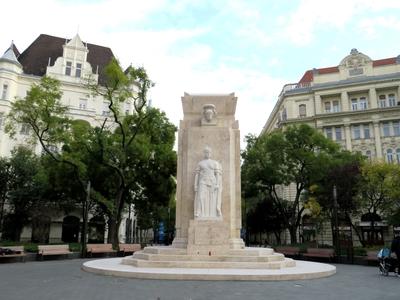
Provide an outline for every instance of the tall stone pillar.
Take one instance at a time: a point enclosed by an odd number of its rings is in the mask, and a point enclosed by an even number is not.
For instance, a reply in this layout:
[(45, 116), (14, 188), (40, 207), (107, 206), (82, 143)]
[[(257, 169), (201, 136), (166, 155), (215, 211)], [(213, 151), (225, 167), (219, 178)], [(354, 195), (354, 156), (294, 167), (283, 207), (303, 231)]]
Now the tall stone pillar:
[[(178, 152), (176, 210), (176, 235), (172, 245), (179, 248), (187, 248), (189, 252), (199, 253), (206, 251), (223, 251), (244, 248), (244, 241), (240, 238), (241, 220), (240, 160), (240, 135), (238, 122), (235, 118), (237, 99), (234, 94), (222, 95), (192, 95), (185, 93), (182, 102), (184, 117), (180, 122), (178, 138)], [(221, 181), (220, 199), (221, 214), (214, 211), (205, 213), (198, 212), (195, 202), (200, 194), (196, 194), (195, 187), (199, 180), (202, 166), (201, 162), (205, 160), (203, 151), (206, 147), (212, 151), (212, 165), (220, 167)]]
[(344, 126), (345, 130), (345, 134), (346, 148), (348, 151), (352, 151), (352, 146), (351, 131), (350, 126), (349, 124), (345, 124)]
[(380, 129), (380, 125), (379, 121), (375, 121), (373, 122), (374, 132), (375, 144), (376, 156), (379, 160), (380, 159), (383, 157), (382, 153), (381, 138)]
[(349, 102), (348, 93), (346, 91), (342, 91), (341, 94), (341, 105), (342, 109), (340, 110), (345, 111), (347, 111), (351, 110), (349, 108)]
[(319, 94), (315, 94), (315, 115), (323, 113), (322, 112), (321, 105), (322, 105), (321, 100), (321, 96)]
[(375, 88), (370, 88), (369, 91), (369, 96), (370, 108), (372, 108), (373, 109), (378, 107), (377, 97), (376, 90)]

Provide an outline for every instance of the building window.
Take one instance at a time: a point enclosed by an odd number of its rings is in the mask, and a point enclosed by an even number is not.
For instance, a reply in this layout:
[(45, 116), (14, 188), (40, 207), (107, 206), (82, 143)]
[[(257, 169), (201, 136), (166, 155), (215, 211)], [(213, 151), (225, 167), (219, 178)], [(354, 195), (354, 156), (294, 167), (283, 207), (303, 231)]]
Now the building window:
[(333, 112), (340, 112), (340, 110), (339, 101), (334, 101), (332, 102)]
[(79, 108), (81, 109), (85, 109), (83, 110), (87, 109), (87, 99), (79, 99)]
[(328, 113), (332, 112), (331, 111), (331, 103), (329, 102), (325, 102), (324, 104), (325, 108), (325, 112)]
[(370, 133), (370, 129), (369, 124), (364, 124), (363, 127), (364, 139), (369, 139), (371, 138)]
[(396, 155), (397, 163), (400, 164), (400, 149), (399, 147), (396, 151)]
[(23, 135), (28, 135), (30, 131), (30, 128), (28, 124), (22, 124), (21, 127), (20, 134)]
[(72, 62), (68, 61), (66, 63), (65, 75), (70, 76), (71, 76), (72, 64)]
[(393, 121), (393, 130), (394, 136), (400, 136), (400, 121)]
[(82, 64), (80, 63), (76, 63), (76, 65), (75, 76), (79, 78), (80, 77), (81, 77)]
[(0, 130), (1, 130), (4, 120), (4, 114), (0, 113)]
[(7, 84), (3, 84), (2, 95), (1, 99), (4, 100), (6, 100), (7, 96), (8, 86)]
[(386, 95), (379, 95), (379, 107), (381, 108), (385, 108), (386, 106)]
[(325, 127), (325, 133), (327, 138), (332, 140), (333, 138), (332, 132), (332, 128), (331, 127), (327, 127), (326, 129)]
[(103, 102), (102, 116), (109, 116), (110, 112), (109, 107), (109, 103), (107, 102)]
[(359, 110), (358, 109), (358, 100), (356, 98), (352, 98), (354, 99), (351, 99), (351, 106), (353, 111)]
[(342, 128), (340, 127), (335, 127), (335, 137), (337, 141), (342, 140), (343, 136), (342, 138)]
[(370, 161), (372, 160), (372, 154), (370, 150), (367, 150), (366, 152), (366, 156), (369, 162)]
[(386, 137), (390, 136), (390, 124), (389, 122), (385, 122), (382, 124), (383, 128), (383, 136)]
[(368, 106), (367, 102), (366, 97), (360, 97), (359, 102), (359, 109), (361, 110), (365, 110), (369, 107)]
[(305, 104), (301, 104), (300, 106), (299, 104), (299, 116), (302, 117), (306, 117), (306, 106)]
[(127, 102), (125, 104), (125, 114), (127, 115), (131, 113), (131, 104)]
[(353, 128), (353, 139), (360, 139), (360, 126), (358, 125), (354, 125)]
[(396, 106), (397, 102), (396, 104), (397, 101), (396, 100), (395, 94), (390, 94), (389, 93), (388, 98), (389, 107), (393, 107)]
[(393, 163), (393, 154), (392, 149), (388, 149), (386, 153), (387, 162), (389, 163)]

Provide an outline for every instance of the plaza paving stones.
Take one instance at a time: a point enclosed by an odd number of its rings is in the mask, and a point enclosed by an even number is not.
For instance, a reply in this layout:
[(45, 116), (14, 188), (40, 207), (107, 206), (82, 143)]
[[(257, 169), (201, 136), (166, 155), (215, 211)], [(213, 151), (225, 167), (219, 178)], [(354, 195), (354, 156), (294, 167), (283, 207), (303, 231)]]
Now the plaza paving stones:
[(90, 260), (73, 259), (71, 260), (57, 260), (38, 262), (0, 264), (0, 299), (17, 300), (37, 299), (44, 300), (81, 300), (85, 299), (108, 300), (130, 299), (139, 300), (202, 300), (210, 299), (237, 300), (241, 299), (250, 300), (267, 299), (292, 300), (303, 299), (312, 300), (316, 299), (321, 300), (341, 299), (362, 300), (378, 299), (383, 300), (398, 300), (400, 296), (400, 278), (392, 276), (386, 277), (380, 276), (377, 267), (371, 267), (355, 265), (336, 265), (337, 273), (333, 276), (310, 280), (280, 281), (185, 281), (163, 280), (148, 280), (96, 275), (81, 270), (82, 263)]

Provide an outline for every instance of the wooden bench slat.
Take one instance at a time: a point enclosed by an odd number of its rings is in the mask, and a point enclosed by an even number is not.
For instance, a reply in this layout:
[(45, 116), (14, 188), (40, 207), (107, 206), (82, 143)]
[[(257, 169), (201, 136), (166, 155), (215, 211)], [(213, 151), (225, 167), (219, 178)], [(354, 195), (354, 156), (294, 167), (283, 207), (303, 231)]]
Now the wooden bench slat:
[(320, 248), (308, 248), (306, 253), (303, 254), (304, 257), (311, 257), (328, 258), (332, 258), (335, 256), (335, 252), (334, 249)]
[(24, 262), (25, 260), (26, 253), (24, 251), (24, 247), (22, 246), (0, 246), (0, 248), (4, 249), (8, 249), (19, 253), (8, 254), (4, 254), (0, 255), (0, 258), (12, 258), (21, 257)]
[(91, 254), (94, 253), (113, 253), (118, 252), (112, 248), (112, 244), (87, 244), (86, 250), (87, 248), (87, 253)]
[(73, 253), (69, 249), (69, 245), (39, 245), (38, 248), (38, 253), (43, 256), (48, 255), (61, 255)]

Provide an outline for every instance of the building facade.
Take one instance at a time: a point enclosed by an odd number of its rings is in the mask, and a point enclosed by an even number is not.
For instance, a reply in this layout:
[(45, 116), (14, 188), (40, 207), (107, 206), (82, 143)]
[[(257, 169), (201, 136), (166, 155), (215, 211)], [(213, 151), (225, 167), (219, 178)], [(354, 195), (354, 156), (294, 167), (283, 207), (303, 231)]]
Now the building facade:
[[(60, 81), (62, 94), (61, 103), (69, 107), (69, 117), (76, 120), (83, 120), (94, 126), (100, 126), (109, 114), (108, 103), (102, 97), (93, 95), (87, 87), (87, 77), (96, 83), (104, 84), (106, 79), (103, 73), (105, 67), (115, 56), (110, 48), (83, 42), (77, 34), (72, 39), (68, 39), (42, 34), (21, 54), (13, 43), (0, 58), (0, 156), (10, 156), (12, 150), (19, 145), (26, 145), (30, 128), (22, 123), (15, 138), (11, 138), (4, 132), (5, 118), (11, 108), (12, 102), (19, 98), (24, 98), (33, 84), (38, 84), (43, 76), (49, 76)], [(78, 241), (80, 217), (80, 210), (66, 216), (61, 212), (50, 212), (46, 222), (42, 220), (38, 230), (46, 230), (49, 242), (66, 241)], [(92, 219), (92, 240), (102, 241), (107, 234), (104, 220), (98, 219)], [(31, 226), (24, 228), (21, 238), (23, 240), (30, 240), (36, 230)], [(121, 222), (120, 237), (123, 242), (125, 238), (126, 224), (133, 226), (132, 218), (127, 224), (126, 219)], [(133, 105), (129, 103), (124, 103), (123, 111), (127, 114), (133, 113)], [(40, 154), (42, 150), (40, 145), (32, 145), (36, 153)], [(131, 228), (128, 232), (133, 232)]]
[[(400, 163), (400, 56), (376, 60), (374, 60), (353, 48), (348, 56), (343, 58), (338, 66), (307, 70), (298, 83), (288, 84), (283, 87), (276, 104), (263, 129), (262, 134), (271, 132), (276, 129), (292, 124), (305, 123), (320, 130), (328, 138), (333, 140), (347, 150), (360, 152), (371, 160), (376, 159), (384, 160), (390, 163)], [(383, 240), (385, 234), (391, 235), (384, 222), (379, 222), (379, 233), (370, 233)], [(363, 230), (363, 234), (369, 235), (368, 230), (369, 222), (363, 222), (362, 217), (358, 224)]]

